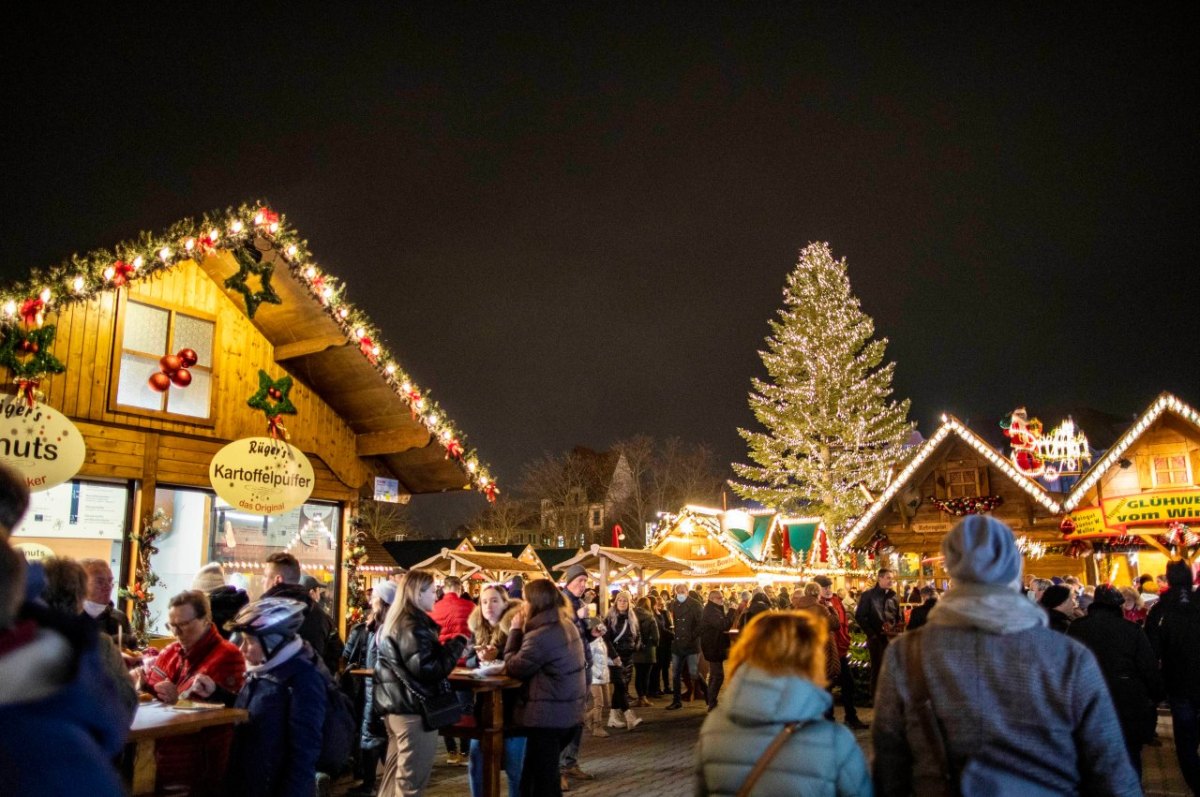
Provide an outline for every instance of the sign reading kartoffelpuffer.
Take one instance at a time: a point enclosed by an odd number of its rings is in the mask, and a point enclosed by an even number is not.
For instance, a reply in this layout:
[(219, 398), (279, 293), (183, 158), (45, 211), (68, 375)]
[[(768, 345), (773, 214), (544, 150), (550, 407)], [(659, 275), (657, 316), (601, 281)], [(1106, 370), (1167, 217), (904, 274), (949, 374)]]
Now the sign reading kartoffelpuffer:
[(69, 480), (81, 469), (85, 458), (86, 446), (81, 432), (65, 415), (39, 401), (30, 407), (22, 396), (2, 395), (0, 399), (0, 462), (13, 469), (25, 478), (30, 491), (43, 491)]
[(304, 504), (312, 493), (315, 482), (314, 469), (303, 452), (284, 441), (266, 437), (237, 439), (217, 452), (210, 465), (210, 481), (218, 496), (231, 505), (247, 512), (265, 515), (279, 515)]

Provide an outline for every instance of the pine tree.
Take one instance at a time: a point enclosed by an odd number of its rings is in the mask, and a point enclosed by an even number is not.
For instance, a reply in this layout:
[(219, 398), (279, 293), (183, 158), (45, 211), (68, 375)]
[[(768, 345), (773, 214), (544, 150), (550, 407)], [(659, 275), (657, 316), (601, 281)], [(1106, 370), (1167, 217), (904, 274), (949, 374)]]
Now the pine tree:
[(766, 351), (759, 352), (770, 379), (754, 379), (748, 403), (765, 432), (739, 429), (754, 465), (733, 463), (738, 480), (730, 483), (739, 496), (782, 511), (821, 515), (830, 532), (836, 534), (848, 520), (861, 513), (864, 500), (859, 484), (873, 490), (881, 487), (889, 469), (902, 455), (902, 446), (914, 427), (907, 419), (910, 402), (889, 400), (895, 363), (882, 365), (887, 339), (872, 340), (875, 325), (851, 290), (845, 259), (835, 261), (827, 243), (812, 243), (802, 250), (796, 267), (787, 280), (780, 317), (771, 321)]

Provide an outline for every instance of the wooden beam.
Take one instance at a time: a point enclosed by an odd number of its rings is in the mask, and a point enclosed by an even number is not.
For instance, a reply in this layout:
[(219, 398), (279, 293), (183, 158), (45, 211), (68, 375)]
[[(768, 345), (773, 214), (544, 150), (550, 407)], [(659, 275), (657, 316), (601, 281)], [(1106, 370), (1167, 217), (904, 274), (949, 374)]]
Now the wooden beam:
[(280, 363), (290, 360), (322, 352), (331, 348), (348, 345), (349, 341), (344, 335), (336, 335), (330, 334), (275, 346), (274, 351), (274, 359)]
[(394, 454), (417, 448), (422, 448), (429, 443), (430, 435), (428, 431), (414, 423), (413, 428), (361, 434), (356, 437), (356, 454), (360, 457)]

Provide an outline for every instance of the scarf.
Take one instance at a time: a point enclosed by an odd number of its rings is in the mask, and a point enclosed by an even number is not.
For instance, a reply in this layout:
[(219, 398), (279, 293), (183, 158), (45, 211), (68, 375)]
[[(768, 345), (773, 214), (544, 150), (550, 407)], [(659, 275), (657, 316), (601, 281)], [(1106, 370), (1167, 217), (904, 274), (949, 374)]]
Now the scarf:
[(962, 583), (956, 585), (936, 603), (929, 613), (927, 623), (932, 626), (976, 628), (988, 633), (1003, 634), (1014, 633), (1038, 626), (1047, 627), (1048, 621), (1046, 613), (1010, 586), (990, 584)]

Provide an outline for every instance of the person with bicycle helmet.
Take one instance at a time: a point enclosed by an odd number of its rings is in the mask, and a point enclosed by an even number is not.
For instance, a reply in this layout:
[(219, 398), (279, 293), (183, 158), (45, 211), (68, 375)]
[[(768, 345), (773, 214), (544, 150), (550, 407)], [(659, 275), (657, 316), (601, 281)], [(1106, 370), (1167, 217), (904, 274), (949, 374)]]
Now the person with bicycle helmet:
[(310, 797), (314, 792), (317, 760), (321, 750), (326, 707), (326, 675), (318, 668), (316, 652), (297, 635), (305, 616), (306, 605), (298, 601), (277, 597), (260, 599), (242, 608), (227, 627), (246, 659), (246, 680), (234, 706), (249, 710), (249, 720), (237, 727), (229, 774), (230, 792), (249, 797)]

